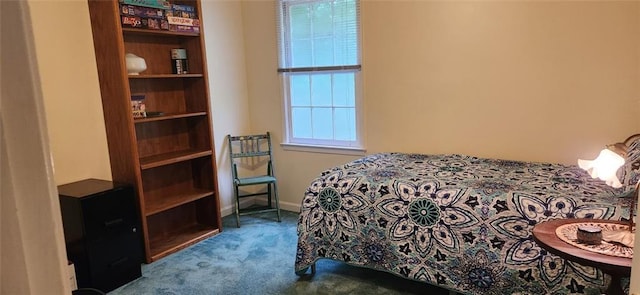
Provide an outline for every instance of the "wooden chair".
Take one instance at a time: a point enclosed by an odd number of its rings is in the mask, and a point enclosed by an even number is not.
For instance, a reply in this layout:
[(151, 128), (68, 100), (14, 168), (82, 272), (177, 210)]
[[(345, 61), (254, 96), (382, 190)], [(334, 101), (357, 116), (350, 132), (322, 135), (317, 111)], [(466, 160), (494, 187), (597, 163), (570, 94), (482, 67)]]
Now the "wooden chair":
[[(237, 225), (240, 228), (240, 215), (252, 214), (266, 212), (277, 211), (277, 219), (280, 223), (280, 211), (277, 188), (277, 181), (273, 171), (272, 150), (270, 132), (263, 134), (235, 136), (227, 135), (232, 173), (234, 192), (236, 203), (235, 209)], [(251, 206), (247, 208), (240, 209), (240, 198), (259, 196), (262, 195), (267, 195), (267, 206)], [(245, 192), (241, 193), (239, 188), (243, 186), (257, 186), (259, 185), (266, 185), (266, 191), (252, 192), (249, 193)], [(251, 172), (266, 165), (266, 174), (254, 175), (256, 174)]]

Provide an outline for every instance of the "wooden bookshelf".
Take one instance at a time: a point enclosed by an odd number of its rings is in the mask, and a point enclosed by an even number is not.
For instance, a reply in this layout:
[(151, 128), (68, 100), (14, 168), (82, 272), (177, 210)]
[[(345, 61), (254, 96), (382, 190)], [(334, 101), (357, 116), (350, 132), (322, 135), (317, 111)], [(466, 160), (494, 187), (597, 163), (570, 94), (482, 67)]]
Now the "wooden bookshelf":
[[(221, 232), (221, 220), (218, 190), (206, 61), (203, 32), (189, 33), (122, 27), (120, 16), (119, 2), (115, 0), (89, 0), (89, 7), (110, 157), (113, 181), (134, 184), (137, 193), (147, 262), (152, 262), (192, 244)], [(172, 74), (170, 51), (176, 48), (183, 48), (187, 50), (189, 74)], [(144, 94), (146, 109), (159, 113), (156, 117), (134, 118), (131, 109), (131, 94)], [(138, 75), (128, 75), (124, 58), (128, 52), (146, 59), (147, 69)], [(201, 11), (200, 0), (181, 0), (170, 3), (194, 6), (197, 14)]]

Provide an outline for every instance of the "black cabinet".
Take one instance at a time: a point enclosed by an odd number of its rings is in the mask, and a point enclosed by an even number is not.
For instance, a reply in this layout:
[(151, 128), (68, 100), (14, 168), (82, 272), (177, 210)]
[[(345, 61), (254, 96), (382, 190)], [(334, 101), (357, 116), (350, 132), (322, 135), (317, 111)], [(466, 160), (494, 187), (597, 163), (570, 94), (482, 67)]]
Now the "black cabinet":
[(137, 204), (134, 190), (132, 186), (98, 179), (89, 179), (59, 186), (58, 188), (68, 259), (75, 264), (77, 284), (79, 288), (93, 288), (108, 292), (141, 276), (141, 263), (143, 259), (143, 251)]

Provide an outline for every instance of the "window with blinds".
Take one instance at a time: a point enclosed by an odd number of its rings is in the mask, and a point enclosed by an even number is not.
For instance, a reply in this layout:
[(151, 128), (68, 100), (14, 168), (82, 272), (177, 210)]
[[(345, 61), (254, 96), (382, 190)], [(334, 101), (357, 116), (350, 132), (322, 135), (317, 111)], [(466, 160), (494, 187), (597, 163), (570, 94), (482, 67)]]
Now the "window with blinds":
[(285, 138), (286, 143), (319, 146), (329, 146), (361, 148), (359, 98), (360, 46), (359, 1), (353, 0), (278, 0), (279, 20), (278, 26), (279, 38), (279, 68), (284, 86), (286, 123)]

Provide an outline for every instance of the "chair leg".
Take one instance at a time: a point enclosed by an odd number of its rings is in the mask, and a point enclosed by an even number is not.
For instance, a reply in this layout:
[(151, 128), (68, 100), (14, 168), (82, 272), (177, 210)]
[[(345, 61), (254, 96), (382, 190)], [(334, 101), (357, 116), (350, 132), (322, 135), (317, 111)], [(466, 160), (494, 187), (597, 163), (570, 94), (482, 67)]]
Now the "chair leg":
[(267, 202), (268, 202), (267, 206), (268, 208), (272, 208), (272, 188), (271, 190), (272, 183), (267, 183), (267, 197), (268, 195)]
[(273, 184), (273, 189), (275, 201), (277, 214), (277, 218), (278, 222), (281, 222), (281, 218), (280, 211), (279, 201), (277, 188), (277, 184), (275, 181)]
[(234, 186), (235, 193), (236, 207), (235, 205), (236, 223), (238, 228), (240, 227), (240, 223), (239, 204), (239, 191), (238, 186)]

